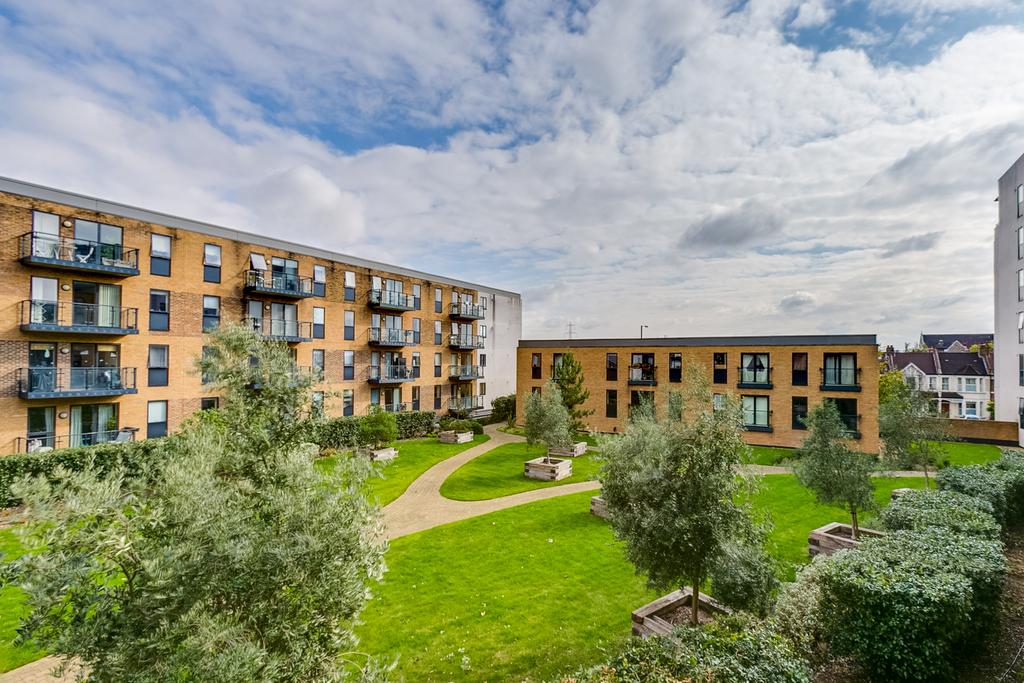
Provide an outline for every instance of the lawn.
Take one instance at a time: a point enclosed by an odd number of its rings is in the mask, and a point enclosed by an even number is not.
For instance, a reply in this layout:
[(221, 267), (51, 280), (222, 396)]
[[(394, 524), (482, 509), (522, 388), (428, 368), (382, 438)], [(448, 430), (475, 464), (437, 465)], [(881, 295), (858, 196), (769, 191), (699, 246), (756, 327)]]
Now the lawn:
[[(21, 617), (25, 614), (24, 595), (20, 588), (10, 586), (0, 589), (0, 672), (8, 671), (40, 658), (43, 654), (34, 647), (17, 647), (12, 644)], [(7, 560), (14, 559), (22, 553), (21, 543), (11, 528), (0, 529), (0, 556)]]
[[(377, 497), (381, 505), (386, 505), (400, 496), (416, 478), (432, 466), (469, 448), (488, 441), (490, 437), (486, 435), (475, 435), (473, 442), (462, 444), (441, 444), (434, 437), (399, 441), (395, 445), (399, 453), (397, 458), (383, 466), (381, 473), (383, 477), (371, 479), (369, 486), (371, 494)], [(316, 461), (316, 466), (322, 471), (330, 470), (336, 462), (334, 457), (328, 457)]]
[(597, 479), (599, 463), (588, 454), (573, 459), (573, 473), (571, 477), (557, 481), (541, 481), (526, 478), (523, 473), (523, 462), (544, 455), (546, 449), (541, 445), (529, 446), (524, 442), (502, 445), (478, 457), (463, 465), (450, 475), (442, 485), (440, 491), (446, 498), (465, 501), (491, 499), (525, 491)]
[(749, 446), (752, 454), (749, 462), (753, 464), (769, 466), (784, 465), (783, 461), (795, 456), (795, 449), (761, 446)]
[(950, 466), (959, 466), (975, 464), (981, 464), (999, 459), (1001, 452), (1000, 448), (994, 445), (959, 442), (944, 443), (942, 447), (947, 453), (938, 457), (940, 462), (947, 460)]

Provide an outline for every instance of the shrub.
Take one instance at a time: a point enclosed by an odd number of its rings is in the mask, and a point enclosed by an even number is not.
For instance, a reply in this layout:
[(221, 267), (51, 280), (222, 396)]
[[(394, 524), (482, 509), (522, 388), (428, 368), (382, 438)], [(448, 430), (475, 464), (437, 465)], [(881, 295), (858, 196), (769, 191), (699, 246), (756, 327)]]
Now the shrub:
[(820, 579), (823, 564), (829, 561), (829, 556), (819, 555), (809, 564), (800, 569), (794, 582), (785, 583), (779, 593), (774, 609), (772, 620), (776, 628), (790, 643), (797, 654), (812, 663), (824, 661), (826, 638), (820, 610), (820, 596), (821, 592)]
[(433, 431), (435, 415), (433, 412), (425, 411), (414, 411), (412, 412), (403, 412), (395, 414), (398, 433), (398, 438), (405, 439), (423, 436)]
[(995, 463), (984, 465), (975, 465), (945, 468), (935, 476), (941, 489), (960, 493), (982, 499), (991, 504), (996, 521), (1005, 527), (1020, 519), (1024, 510), (1024, 468), (1018, 468), (1013, 459), (1004, 458)]
[(473, 420), (463, 419), (441, 418), (440, 428), (445, 431), (468, 432), (472, 432), (476, 435), (483, 434), (484, 430), (483, 426), (479, 421)]
[(510, 395), (496, 397), (492, 402), (492, 413), (491, 418), (493, 423), (504, 422), (510, 424), (514, 423), (516, 415), (516, 397), (514, 393)]
[(956, 534), (944, 529), (931, 528), (925, 531), (895, 531), (882, 538), (865, 540), (857, 551), (838, 553), (821, 565), (821, 612), (831, 645), (838, 655), (853, 655), (877, 680), (908, 681), (948, 680), (953, 674), (957, 654), (968, 650), (996, 619), (1005, 565), (1000, 542)]
[(760, 545), (732, 544), (726, 548), (725, 552), (716, 562), (711, 574), (711, 592), (717, 599), (734, 609), (744, 610), (763, 617), (768, 613), (772, 606), (779, 582), (775, 574), (776, 564), (772, 557)]
[(323, 449), (347, 450), (353, 448), (359, 444), (359, 431), (362, 417), (347, 416), (313, 421), (309, 421), (310, 436), (308, 437)]
[(18, 505), (20, 501), (11, 491), (12, 484), (18, 479), (25, 476), (44, 476), (51, 484), (56, 482), (56, 469), (61, 467), (70, 472), (79, 472), (89, 468), (102, 477), (115, 470), (122, 469), (130, 476), (136, 476), (141, 472), (143, 464), (154, 460), (163, 443), (163, 438), (122, 443), (107, 443), (84, 447), (64, 448), (42, 453), (10, 455), (0, 458), (0, 508)]
[(884, 528), (891, 531), (906, 530), (922, 530), (933, 527), (945, 528), (951, 531), (989, 539), (999, 538), (1000, 528), (992, 514), (992, 506), (988, 501), (953, 491), (928, 489), (909, 491), (895, 500), (881, 512), (881, 520)]
[(762, 622), (738, 616), (720, 618), (701, 627), (679, 627), (667, 636), (630, 640), (622, 651), (609, 662), (563, 679), (580, 683), (618, 683), (626, 681), (713, 681), (717, 683), (808, 683), (811, 679), (805, 662), (794, 653), (785, 639)]
[(360, 419), (358, 431), (358, 444), (364, 447), (381, 448), (398, 438), (397, 420), (395, 414), (378, 409), (373, 411), (368, 415)]

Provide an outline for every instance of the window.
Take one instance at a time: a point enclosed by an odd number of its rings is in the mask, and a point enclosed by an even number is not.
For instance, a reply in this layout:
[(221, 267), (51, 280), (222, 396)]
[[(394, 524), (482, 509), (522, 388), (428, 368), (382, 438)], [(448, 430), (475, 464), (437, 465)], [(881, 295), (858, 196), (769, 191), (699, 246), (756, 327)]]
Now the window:
[(977, 402), (973, 401), (965, 401), (964, 416), (970, 418), (978, 418), (978, 406)]
[(356, 277), (354, 272), (350, 271), (345, 271), (344, 276), (344, 301), (355, 301), (356, 285)]
[(562, 362), (563, 354), (559, 353), (553, 353), (552, 358), (551, 375), (553, 379), (557, 379), (559, 371), (561, 367)]
[(216, 296), (203, 295), (203, 311), (202, 328), (204, 332), (215, 330), (219, 327), (220, 319), (220, 298)]
[(1016, 199), (1017, 217), (1021, 217), (1024, 216), (1024, 184), (1022, 184), (1017, 186), (1016, 191)]
[(531, 379), (541, 379), (542, 375), (541, 362), (542, 364), (542, 355), (539, 353), (533, 353), (531, 359)]
[(669, 353), (669, 381), (672, 382), (678, 383), (682, 381), (682, 364), (681, 353)]
[(442, 290), (439, 288), (434, 288), (434, 305), (435, 313), (442, 313)]
[(420, 410), (420, 387), (414, 385), (411, 389), (411, 408), (414, 412)]
[(856, 360), (856, 354), (843, 354), (825, 353), (824, 358), (824, 369), (823, 384), (833, 386), (842, 386), (849, 387), (856, 386), (858, 382), (858, 376)]
[(606, 353), (606, 381), (617, 381), (617, 353)]
[(168, 385), (169, 349), (168, 345), (150, 345), (148, 353), (148, 385), (152, 387)]
[(978, 392), (977, 382), (977, 378), (970, 377), (964, 379), (964, 391), (969, 392)]
[(264, 255), (255, 253), (250, 253), (250, 268), (259, 271), (268, 271), (268, 266)]
[(107, 442), (115, 438), (118, 432), (118, 403), (104, 403), (102, 404), (71, 405), (70, 422), (69, 445), (73, 447), (93, 445), (99, 443)]
[(327, 268), (322, 265), (313, 265), (313, 292), (314, 296), (322, 297), (326, 296)]
[(165, 331), (169, 330), (169, 292), (162, 290), (150, 290), (150, 320), (149, 329), (155, 331)]
[(482, 353), (480, 354), (479, 355), (479, 364), (481, 368), (486, 367), (486, 361), (487, 359), (486, 354)]
[(1020, 227), (1017, 229), (1018, 245), (1018, 259), (1024, 258), (1024, 227)]
[(32, 211), (33, 223), (32, 232), (37, 235), (51, 236), (56, 239), (59, 235), (60, 227), (60, 219), (58, 215), (39, 211)]
[(419, 310), (421, 307), (421, 286), (418, 284), (413, 284), (412, 287), (413, 305), (416, 310)]
[(1020, 343), (1024, 343), (1024, 312), (1018, 312), (1018, 338)]
[(313, 376), (316, 381), (323, 381), (325, 374), (325, 349), (312, 349), (311, 362)]
[[(110, 259), (122, 261), (125, 257), (122, 245), (122, 228), (115, 226), (86, 220), (76, 219), (74, 230), (74, 241), (73, 251), (69, 253), (61, 249), (57, 250), (63, 257), (83, 263), (100, 264), (102, 259)], [(52, 235), (55, 241), (59, 233), (55, 230), (47, 235)], [(38, 226), (45, 230), (47, 226)]]
[(833, 402), (837, 409), (849, 435), (859, 439), (859, 417), (857, 413), (857, 399), (826, 399)]
[(1024, 269), (1018, 269), (1018, 301), (1024, 301)]
[(762, 386), (770, 384), (770, 374), (769, 355), (766, 353), (741, 353), (740, 380), (740, 385), (760, 385)]
[(440, 320), (434, 320), (434, 344), (439, 346), (442, 342), (442, 325)]
[(147, 407), (147, 438), (155, 438), (167, 435), (167, 401), (149, 401)]
[(213, 244), (204, 244), (204, 282), (219, 283), (221, 280), (221, 246)]
[(354, 311), (346, 310), (344, 313), (344, 331), (343, 338), (346, 340), (354, 340)]
[(536, 387), (531, 387), (531, 393), (534, 394), (540, 395), (541, 393), (541, 387), (538, 387), (534, 386)]
[(724, 395), (719, 393), (714, 393), (712, 399), (712, 406), (714, 411), (718, 411), (723, 409), (725, 402)]
[(150, 271), (152, 275), (163, 276), (170, 276), (171, 272), (171, 237), (167, 235), (155, 234), (151, 234), (151, 248)]
[(484, 382), (480, 382), (479, 385), (479, 395), (481, 396), (485, 396), (486, 394), (486, 383)]
[(311, 394), (311, 400), (310, 411), (312, 416), (322, 416), (324, 412), (324, 393), (321, 391), (313, 391)]
[(351, 389), (345, 389), (342, 391), (343, 407), (343, 416), (350, 416), (354, 415), (354, 391)]
[(346, 350), (343, 353), (343, 380), (350, 380), (354, 379), (354, 351)]
[(56, 408), (52, 407), (29, 407), (27, 413), (27, 452), (33, 452), (41, 448), (52, 448), (57, 447), (54, 422)]
[(747, 429), (757, 431), (771, 431), (770, 420), (769, 397), (765, 396), (742, 396), (742, 408), (744, 425)]
[[(208, 346), (202, 346), (202, 359), (207, 361), (211, 359), (214, 354), (213, 348)], [(201, 380), (202, 384), (209, 384), (212, 380), (212, 378), (207, 371), (203, 371), (201, 375)]]
[[(57, 300), (58, 282), (55, 278), (32, 277), (30, 283), (30, 295), (31, 301), (29, 322), (37, 324), (58, 324)], [(73, 306), (73, 315), (77, 312), (78, 306)]]
[(322, 307), (313, 307), (313, 338), (318, 339), (325, 339), (325, 309)]
[(1018, 354), (1019, 376), (1018, 375), (1019, 386), (1024, 387), (1024, 354)]
[(607, 418), (617, 418), (617, 390), (606, 390), (606, 397), (605, 414)]
[(442, 403), (442, 386), (435, 384), (433, 398), (434, 396), (434, 410), (438, 410), (441, 409)]
[(941, 377), (941, 391), (949, 391), (950, 387), (950, 377)]
[[(487, 326), (483, 324), (478, 324), (478, 336), (484, 339), (487, 337)], [(470, 330), (471, 332), (471, 327)]]
[(808, 353), (792, 353), (792, 386), (807, 386), (808, 382)]
[(1018, 398), (1018, 422), (1020, 428), (1024, 428), (1024, 398)]
[(648, 412), (653, 415), (654, 409), (654, 391), (640, 391), (634, 390), (630, 392), (630, 419), (639, 414), (641, 411)]
[(421, 318), (414, 318), (412, 322), (413, 326), (413, 343), (418, 345), (421, 341)]
[(716, 384), (724, 384), (728, 383), (727, 353), (713, 353), (713, 382)]
[(200, 410), (216, 410), (219, 406), (219, 397), (202, 397), (200, 403)]
[(792, 399), (792, 429), (805, 430), (807, 429), (805, 422), (808, 412), (808, 401), (807, 397), (802, 397), (794, 396)]
[(442, 353), (434, 353), (434, 377), (442, 377)]

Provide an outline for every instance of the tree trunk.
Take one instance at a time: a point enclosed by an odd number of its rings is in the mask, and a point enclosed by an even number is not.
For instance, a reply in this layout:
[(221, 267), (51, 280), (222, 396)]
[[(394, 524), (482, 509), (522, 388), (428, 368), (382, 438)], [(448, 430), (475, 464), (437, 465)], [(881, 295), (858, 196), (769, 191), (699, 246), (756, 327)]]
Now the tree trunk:
[(694, 582), (692, 591), (691, 602), (691, 626), (699, 626), (699, 584)]
[(859, 540), (859, 529), (857, 517), (857, 510), (856, 506), (851, 506), (850, 510), (851, 516), (851, 520), (852, 536), (853, 540)]
[(925, 481), (925, 489), (931, 488), (930, 487), (928, 472), (928, 466), (925, 462), (923, 466), (923, 470)]

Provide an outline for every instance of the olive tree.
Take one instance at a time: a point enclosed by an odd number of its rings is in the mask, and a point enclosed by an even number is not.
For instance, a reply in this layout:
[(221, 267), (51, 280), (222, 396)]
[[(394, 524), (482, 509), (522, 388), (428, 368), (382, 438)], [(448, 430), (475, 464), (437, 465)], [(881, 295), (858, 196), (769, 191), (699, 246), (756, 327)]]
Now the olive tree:
[(930, 485), (929, 467), (934, 467), (945, 452), (943, 443), (951, 439), (947, 424), (935, 415), (930, 399), (920, 391), (901, 382), (892, 385), (882, 398), (879, 407), (879, 430), (883, 445), (883, 457), (890, 466), (900, 469), (919, 469), (923, 471), (926, 488)]
[(735, 472), (748, 450), (741, 436), (742, 416), (738, 403), (728, 397), (717, 411), (712, 408), (712, 397), (702, 377), (695, 372), (688, 382), (688, 399), (696, 409), (686, 411), (686, 420), (665, 419), (659, 422), (650, 411), (638, 411), (621, 436), (607, 438), (601, 445), (601, 470), (602, 496), (607, 505), (610, 523), (617, 537), (624, 541), (627, 556), (639, 573), (646, 574), (650, 586), (661, 590), (688, 586), (692, 589), (691, 622), (697, 624), (700, 589), (733, 542), (750, 536), (750, 509), (739, 494), (745, 482)]
[(199, 363), (224, 401), (221, 410), (200, 413), (164, 442), (157, 467), (132, 477), (122, 470), (102, 476), (94, 470), (57, 472), (54, 484), (41, 477), (19, 481), (15, 488), (24, 501), (26, 554), (4, 568), (5, 580), (25, 590), (27, 609), (18, 636), (67, 661), (78, 660), (90, 671), (90, 680), (143, 682), (173, 680), (236, 681), (341, 680), (349, 673), (381, 673), (373, 661), (354, 653), (357, 643), (352, 627), (368, 597), (368, 582), (379, 579), (384, 569), (378, 509), (362, 493), (370, 465), (358, 458), (341, 458), (334, 472), (318, 474), (294, 418), (309, 404), (308, 379), (296, 378), (287, 349), (237, 326), (215, 332), (210, 342), (214, 351)]
[(799, 456), (794, 471), (801, 484), (812, 490), (820, 503), (840, 505), (850, 513), (853, 539), (859, 538), (858, 513), (875, 508), (874, 486), (871, 480), (871, 474), (875, 468), (874, 459), (870, 455), (853, 451), (847, 444), (847, 429), (834, 402), (826, 400), (811, 410), (805, 421), (809, 432), (798, 452)]
[(525, 436), (529, 445), (540, 443), (544, 444), (546, 449), (565, 447), (571, 444), (571, 417), (563, 402), (561, 394), (556, 384), (549, 380), (540, 393), (532, 393), (526, 397), (524, 409)]

